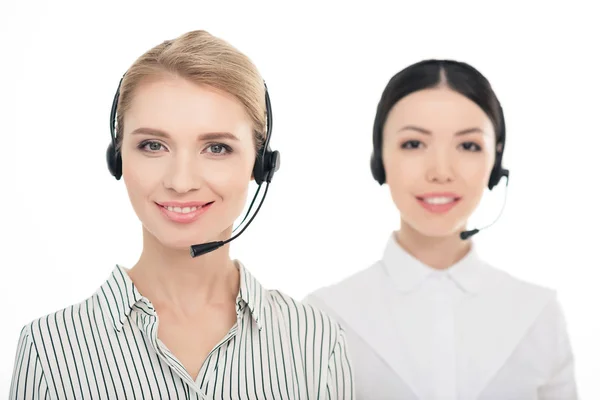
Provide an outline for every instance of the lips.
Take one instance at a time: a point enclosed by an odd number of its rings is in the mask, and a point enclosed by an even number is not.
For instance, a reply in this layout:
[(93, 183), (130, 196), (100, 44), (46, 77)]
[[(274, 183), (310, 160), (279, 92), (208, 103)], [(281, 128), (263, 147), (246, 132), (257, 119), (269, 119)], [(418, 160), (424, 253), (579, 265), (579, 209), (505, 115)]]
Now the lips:
[(436, 205), (441, 205), (450, 203), (455, 201), (459, 198), (451, 197), (447, 197), (439, 196), (441, 197), (437, 197), (417, 198), (421, 201), (423, 201), (429, 204)]
[(190, 223), (196, 220), (211, 207), (214, 201), (209, 202), (189, 202), (185, 203), (177, 202), (172, 202), (156, 203), (163, 215), (167, 217), (171, 221), (179, 223)]
[[(199, 206), (193, 206), (189, 207), (189, 206), (184, 207), (174, 206), (176, 207), (170, 206), (161, 206), (168, 210), (172, 212), (180, 213), (185, 214), (196, 211), (198, 209), (203, 207), (204, 206), (197, 207)], [(212, 203), (208, 203), (206, 204), (210, 204)]]
[(430, 193), (420, 196), (416, 196), (418, 201), (426, 210), (436, 214), (445, 213), (451, 210), (461, 199), (461, 197), (454, 193)]

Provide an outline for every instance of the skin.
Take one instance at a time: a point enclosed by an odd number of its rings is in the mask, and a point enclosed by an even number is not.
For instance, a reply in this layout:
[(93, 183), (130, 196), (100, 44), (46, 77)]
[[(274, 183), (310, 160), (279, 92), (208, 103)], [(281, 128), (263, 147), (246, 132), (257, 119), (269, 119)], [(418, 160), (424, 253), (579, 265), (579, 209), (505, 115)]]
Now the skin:
[[(437, 269), (448, 268), (467, 254), (471, 247), (471, 240), (463, 241), (459, 238), (459, 233), (466, 228), (467, 222), (481, 200), (494, 164), (495, 152), (495, 135), (492, 123), (483, 110), (468, 98), (443, 85), (439, 87), (415, 92), (401, 99), (390, 111), (383, 132), (382, 157), (388, 185), (393, 200), (401, 215), (400, 229), (395, 233), (398, 243), (410, 253), (425, 264)], [(440, 214), (430, 212), (421, 205), (417, 198), (431, 192), (451, 192), (462, 198), (450, 211)]]
[[(135, 91), (131, 107), (124, 116), (124, 131), (122, 149), (123, 177), (132, 206), (143, 226), (143, 249), (139, 261), (127, 272), (140, 292), (151, 301), (159, 317), (158, 337), (183, 365), (194, 380), (208, 354), (236, 323), (235, 303), (239, 288), (239, 271), (229, 256), (229, 245), (197, 258), (190, 258), (189, 245), (230, 238), (233, 224), (244, 208), (255, 155), (255, 148), (252, 123), (242, 104), (230, 95), (210, 87), (197, 85), (185, 79), (166, 74), (142, 81)], [(165, 217), (157, 204), (166, 201), (186, 201), (215, 202), (195, 221), (188, 224), (176, 223)]]

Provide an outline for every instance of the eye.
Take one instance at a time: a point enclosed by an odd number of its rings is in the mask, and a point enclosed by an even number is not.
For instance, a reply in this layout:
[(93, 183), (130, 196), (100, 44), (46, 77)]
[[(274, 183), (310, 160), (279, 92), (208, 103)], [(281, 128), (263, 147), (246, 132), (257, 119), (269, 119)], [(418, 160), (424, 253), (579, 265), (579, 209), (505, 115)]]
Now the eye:
[(421, 141), (417, 140), (409, 140), (407, 141), (406, 141), (401, 144), (401, 148), (404, 149), (410, 150), (413, 149), (417, 149), (423, 144)]
[(145, 151), (153, 153), (158, 152), (164, 147), (160, 142), (154, 141), (144, 141), (137, 147)]
[(482, 150), (480, 146), (476, 143), (472, 142), (465, 142), (460, 145), (461, 149), (466, 151), (473, 152), (478, 152)]
[(221, 143), (214, 143), (209, 145), (206, 149), (207, 149), (209, 153), (216, 155), (224, 155), (232, 152), (232, 151), (231, 147)]

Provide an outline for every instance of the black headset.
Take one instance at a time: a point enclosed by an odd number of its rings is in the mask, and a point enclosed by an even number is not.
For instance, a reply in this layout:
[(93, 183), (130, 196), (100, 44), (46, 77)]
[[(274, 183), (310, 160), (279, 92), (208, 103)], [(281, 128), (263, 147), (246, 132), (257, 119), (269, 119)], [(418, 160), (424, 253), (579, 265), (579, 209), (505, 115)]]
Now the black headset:
[[(267, 131), (265, 140), (257, 153), (253, 169), (253, 176), (255, 181), (259, 186), (264, 182), (270, 183), (275, 173), (280, 168), (280, 154), (278, 150), (272, 151), (269, 145), (271, 137), (272, 127), (272, 113), (270, 99), (267, 87), (265, 82), (265, 96), (267, 124)], [(117, 135), (116, 131), (117, 121), (117, 109), (121, 86), (124, 76), (120, 81), (114, 97), (110, 114), (110, 126), (111, 142), (107, 148), (106, 157), (109, 171), (118, 181), (122, 175), (122, 162), (121, 153), (117, 146)]]
[[(373, 150), (370, 161), (371, 172), (375, 180), (382, 186), (386, 181), (386, 176), (382, 158), (383, 126), (387, 115), (378, 115), (382, 110), (378, 109), (378, 114), (375, 119), (373, 131)], [(502, 110), (500, 110), (500, 124), (497, 128), (496, 137), (496, 152), (494, 166), (491, 172), (488, 184), (489, 190), (492, 190), (500, 181), (504, 177), (509, 177), (509, 171), (502, 166), (502, 160), (505, 146), (506, 136), (504, 118)]]

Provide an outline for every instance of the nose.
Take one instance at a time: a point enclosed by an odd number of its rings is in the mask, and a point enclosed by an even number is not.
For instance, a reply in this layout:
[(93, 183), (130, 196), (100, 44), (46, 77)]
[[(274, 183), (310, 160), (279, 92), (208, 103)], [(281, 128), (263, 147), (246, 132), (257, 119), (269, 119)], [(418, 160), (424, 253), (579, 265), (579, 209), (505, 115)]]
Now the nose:
[(436, 183), (448, 183), (454, 181), (454, 176), (451, 157), (446, 151), (440, 150), (431, 153), (428, 162), (427, 174), (426, 178), (429, 182)]
[(165, 187), (179, 193), (186, 193), (200, 188), (202, 184), (202, 180), (199, 172), (199, 168), (193, 156), (180, 153), (172, 157), (169, 164), (167, 173), (165, 174), (164, 183)]

